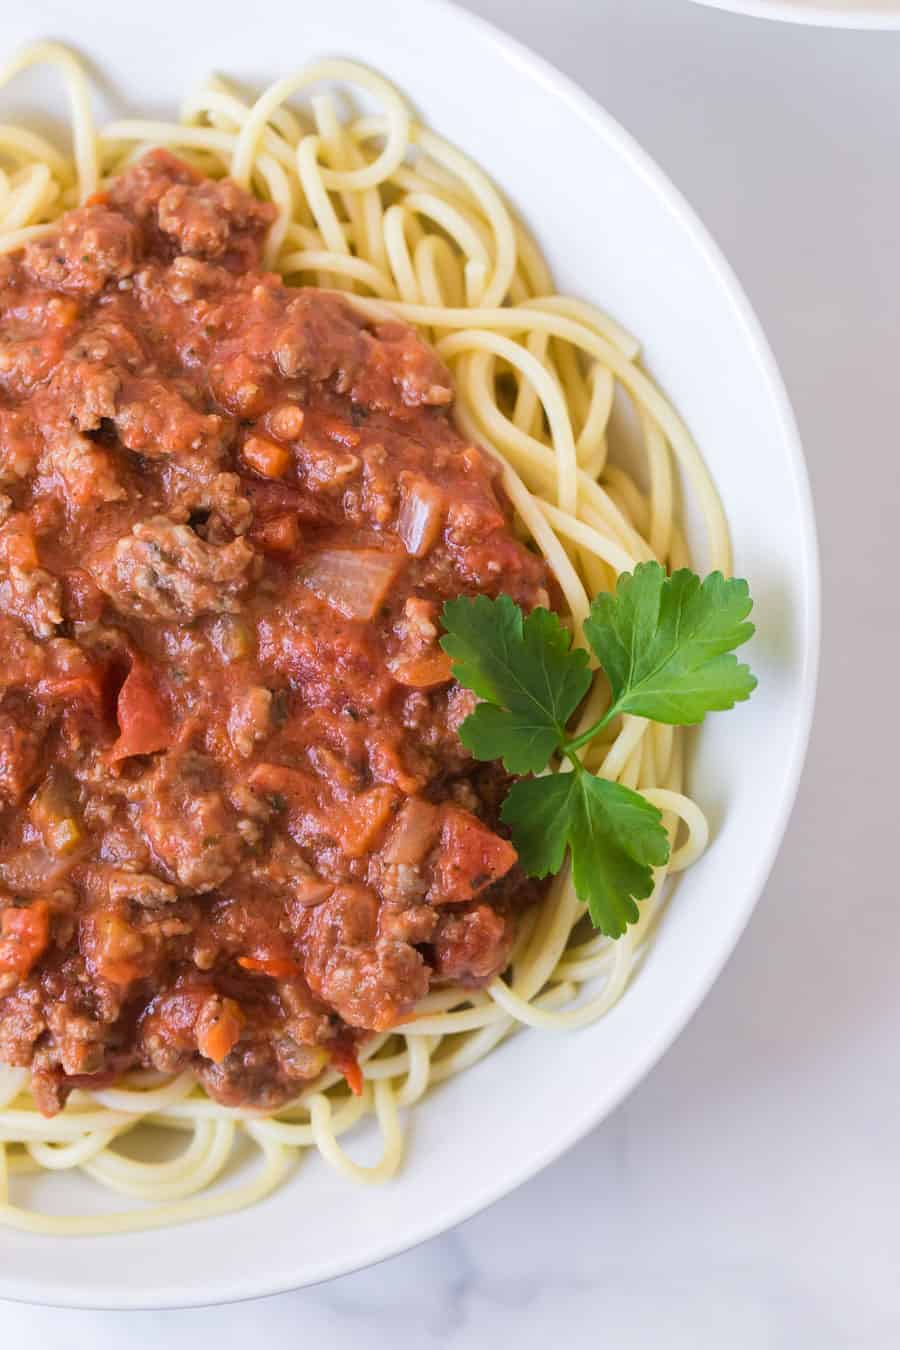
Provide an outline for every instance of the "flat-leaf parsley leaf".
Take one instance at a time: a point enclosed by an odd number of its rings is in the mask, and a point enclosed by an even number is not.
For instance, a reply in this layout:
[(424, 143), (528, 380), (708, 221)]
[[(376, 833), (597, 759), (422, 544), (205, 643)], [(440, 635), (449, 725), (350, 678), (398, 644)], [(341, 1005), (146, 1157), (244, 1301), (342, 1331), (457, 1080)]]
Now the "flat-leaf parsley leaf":
[[(757, 682), (747, 666), (738, 663), (732, 652), (755, 631), (747, 617), (753, 605), (746, 582), (713, 573), (704, 580), (685, 568), (669, 577), (658, 563), (646, 563), (619, 577), (615, 593), (596, 597), (583, 630), (609, 681), (613, 698), (605, 714), (591, 728), (570, 738), (566, 726), (591, 684), (588, 654), (571, 644), (571, 637), (554, 613), (540, 607), (526, 617), (509, 596), (455, 599), (445, 604), (442, 617), (446, 630), (441, 646), (452, 659), (453, 676), (482, 700), (458, 730), (462, 741), (478, 760), (501, 760), (508, 771), (521, 777), (510, 789), (501, 812), (525, 870), (538, 878), (560, 871), (569, 852), (576, 894), (586, 903), (595, 927), (615, 938), (639, 918), (637, 902), (652, 893), (654, 869), (668, 862), (669, 844), (658, 809), (639, 793), (587, 771), (577, 753), (615, 716), (626, 713), (672, 724), (697, 724), (709, 711), (726, 709), (749, 697)], [(564, 771), (544, 772), (556, 755), (569, 762)]]
[(599, 659), (612, 688), (615, 713), (630, 713), (670, 724), (685, 725), (699, 723), (708, 711), (730, 709), (735, 702), (747, 699), (757, 684), (747, 665), (739, 664), (732, 651), (751, 637), (755, 627), (746, 620), (752, 605), (746, 580), (726, 579), (717, 571), (702, 580), (689, 569), (679, 569), (669, 578), (658, 563), (639, 564), (633, 573), (620, 575), (615, 593), (596, 596), (584, 628), (585, 635)]
[(447, 633), (440, 643), (452, 660), (454, 677), (484, 700), (459, 729), (462, 741), (479, 760), (502, 759), (508, 771), (519, 775), (542, 770), (565, 736), (565, 724), (591, 685), (588, 652), (571, 648), (571, 637), (554, 612), (539, 607), (526, 617), (508, 595), (494, 600), (484, 596), (451, 600), (444, 605), (443, 618)]
[(560, 871), (566, 846), (571, 849), (575, 892), (586, 901), (593, 924), (610, 937), (619, 937), (639, 916), (636, 901), (650, 896), (653, 886), (652, 867), (665, 865), (670, 850), (660, 811), (636, 791), (581, 770), (521, 780), (512, 786), (502, 807), (502, 819), (512, 827), (513, 837), (523, 868), (532, 875), (543, 876)]

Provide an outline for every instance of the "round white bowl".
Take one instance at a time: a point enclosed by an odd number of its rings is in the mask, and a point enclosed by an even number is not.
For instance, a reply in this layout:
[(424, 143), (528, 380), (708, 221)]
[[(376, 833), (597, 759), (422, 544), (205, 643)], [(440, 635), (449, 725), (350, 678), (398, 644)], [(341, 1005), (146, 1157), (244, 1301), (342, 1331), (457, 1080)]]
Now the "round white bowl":
[[(601, 1023), (570, 1035), (522, 1033), (466, 1074), (442, 1087), (414, 1112), (405, 1167), (393, 1183), (375, 1189), (356, 1189), (310, 1155), (287, 1186), (257, 1208), (210, 1222), (124, 1237), (56, 1241), (0, 1230), (0, 1297), (74, 1306), (126, 1308), (201, 1305), (279, 1292), (348, 1272), (412, 1246), (473, 1214), (546, 1166), (606, 1116), (661, 1056), (706, 994), (742, 931), (772, 865), (796, 793), (813, 707), (818, 645), (818, 572), (813, 518), (804, 463), (788, 400), (758, 322), (727, 264), (684, 200), (627, 134), (572, 83), (509, 38), (439, 0), (351, 0), (315, 11), (277, 0), (262, 12), (235, 0), (210, 6), (158, 0), (136, 25), (118, 0), (90, 0), (76, 9), (65, 0), (35, 0), (0, 12), (0, 52), (48, 34), (83, 47), (106, 83), (110, 113), (140, 109), (172, 115), (185, 92), (210, 68), (258, 84), (322, 54), (351, 55), (383, 71), (405, 89), (429, 123), (480, 159), (530, 222), (556, 270), (559, 286), (605, 306), (644, 340), (647, 364), (692, 426), (718, 483), (732, 524), (738, 571), (752, 580), (759, 631), (750, 656), (761, 682), (751, 704), (709, 722), (697, 739), (691, 787), (711, 816), (714, 840), (706, 857), (680, 882), (646, 961), (618, 1006)], [(87, 1181), (58, 1173), (39, 1195), (48, 1208), (104, 1203)], [(54, 94), (33, 80), (0, 94), (0, 119), (36, 115)]]
[(853, 29), (900, 29), (900, 0), (694, 0), (695, 3), (748, 16), (807, 25)]

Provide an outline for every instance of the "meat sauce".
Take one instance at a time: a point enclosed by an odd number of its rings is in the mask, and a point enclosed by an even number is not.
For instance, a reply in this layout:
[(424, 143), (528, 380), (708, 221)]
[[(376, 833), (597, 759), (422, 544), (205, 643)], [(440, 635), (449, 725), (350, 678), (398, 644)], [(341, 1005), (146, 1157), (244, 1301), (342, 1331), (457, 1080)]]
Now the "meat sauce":
[(355, 1082), (355, 1045), (406, 1016), (435, 981), (480, 985), (505, 966), (520, 908), (535, 897), (496, 818), (505, 780), (497, 765), (475, 765), (456, 734), (473, 701), (452, 679), (439, 642), (441, 604), (454, 595), (506, 592), (527, 608), (547, 600), (544, 565), (514, 538), (490, 460), (453, 428), (451, 378), (432, 352), (403, 324), (368, 320), (341, 296), (291, 287), (260, 269), (261, 246), (274, 211), (229, 182), (208, 181), (165, 152), (152, 152), (47, 236), (0, 260), (0, 1062), (29, 1066), (40, 1109), (57, 1111), (73, 1086), (102, 1085), (130, 1067), (193, 1071), (220, 1102), (274, 1107), (334, 1062)]

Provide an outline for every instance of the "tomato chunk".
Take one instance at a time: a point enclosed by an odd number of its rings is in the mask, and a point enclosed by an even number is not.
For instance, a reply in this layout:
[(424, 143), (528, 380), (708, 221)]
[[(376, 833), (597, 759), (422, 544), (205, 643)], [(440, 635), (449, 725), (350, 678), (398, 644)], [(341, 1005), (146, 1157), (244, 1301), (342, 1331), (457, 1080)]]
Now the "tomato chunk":
[(238, 964), (244, 969), (252, 972), (264, 974), (273, 978), (280, 979), (297, 978), (300, 973), (300, 969), (294, 961), (288, 958), (276, 957), (257, 958), (248, 956), (238, 958)]
[(240, 1006), (234, 999), (213, 997), (205, 1004), (198, 1021), (198, 1049), (201, 1055), (217, 1064), (222, 1063), (237, 1043), (246, 1019)]
[(300, 543), (300, 533), (296, 515), (285, 513), (274, 516), (270, 519), (254, 526), (250, 533), (250, 540), (265, 553), (278, 557), (288, 557), (298, 550)]
[(133, 660), (131, 669), (119, 692), (117, 704), (117, 718), (120, 734), (108, 755), (109, 762), (113, 762), (135, 755), (149, 754), (168, 748), (173, 740), (166, 706), (145, 663)]
[(279, 479), (285, 475), (291, 463), (291, 454), (287, 448), (262, 436), (249, 436), (245, 442), (242, 453), (246, 463), (263, 477), (270, 479)]
[(331, 1058), (335, 1068), (343, 1075), (353, 1095), (358, 1096), (362, 1095), (364, 1084), (363, 1072), (357, 1058), (355, 1046), (344, 1042), (338, 1042), (331, 1050)]
[(470, 813), (458, 807), (448, 805), (443, 808), (443, 819), (439, 849), (430, 896), (432, 903), (460, 903), (470, 900), (486, 887), (506, 874), (518, 859), (513, 845), (493, 832)]
[(27, 907), (6, 907), (0, 916), (0, 972), (26, 977), (48, 946), (50, 930), (50, 912), (48, 902), (39, 899)]

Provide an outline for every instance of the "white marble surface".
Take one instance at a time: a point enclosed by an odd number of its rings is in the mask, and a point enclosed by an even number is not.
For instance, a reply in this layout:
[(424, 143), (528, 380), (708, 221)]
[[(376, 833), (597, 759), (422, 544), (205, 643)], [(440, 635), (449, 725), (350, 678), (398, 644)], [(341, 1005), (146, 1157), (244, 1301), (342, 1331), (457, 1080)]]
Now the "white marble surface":
[(645, 144), (697, 207), (741, 275), (776, 349), (802, 426), (818, 506), (826, 595), (824, 663), (816, 730), (797, 809), (779, 862), (749, 930), (710, 998), (663, 1063), (606, 1124), (542, 1176), (459, 1230), (378, 1268), (303, 1293), (236, 1308), (165, 1314), (72, 1314), (0, 1304), (0, 1345), (47, 1350), (166, 1347), (207, 1350), (270, 1344), (481, 1350), (498, 1344), (627, 1350), (887, 1350), (900, 1343), (900, 1079), (897, 1072), (900, 912), (890, 849), (898, 833), (894, 768), (899, 606), (888, 599), (900, 510), (897, 417), (900, 359), (900, 105), (897, 98), (900, 34), (855, 34), (767, 25), (672, 0), (470, 0), (470, 7), (514, 33), (582, 82)]

